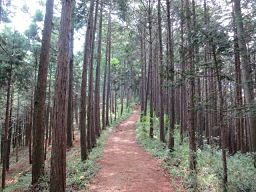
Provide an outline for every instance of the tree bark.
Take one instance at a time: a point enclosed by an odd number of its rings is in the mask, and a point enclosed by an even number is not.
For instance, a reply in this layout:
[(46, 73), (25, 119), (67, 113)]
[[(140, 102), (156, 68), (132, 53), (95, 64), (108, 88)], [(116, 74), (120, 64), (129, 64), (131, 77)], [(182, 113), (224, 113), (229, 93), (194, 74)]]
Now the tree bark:
[(83, 66), (83, 70), (81, 88), (81, 98), (80, 117), (79, 127), (80, 129), (80, 133), (81, 153), (81, 160), (84, 161), (88, 158), (87, 140), (86, 131), (86, 105), (87, 99), (86, 95), (87, 83), (87, 74), (88, 62), (90, 46), (90, 33), (92, 29), (93, 16), (94, 6), (94, 0), (91, 0), (90, 3), (90, 9), (88, 22), (86, 34), (85, 43), (84, 53)]
[(88, 145), (88, 150), (90, 150), (96, 145), (95, 126), (95, 122), (93, 121), (94, 117), (93, 109), (94, 105), (93, 98), (93, 73), (94, 69), (93, 67), (94, 61), (93, 63), (94, 57), (94, 53), (95, 37), (97, 22), (98, 10), (99, 0), (96, 0), (96, 6), (94, 20), (93, 26), (91, 32), (91, 43), (90, 54), (89, 69), (89, 80), (88, 85), (89, 83), (88, 92), (88, 105), (87, 112), (88, 110), (87, 117), (87, 127)]
[(32, 163), (32, 184), (37, 183), (44, 172), (44, 128), (45, 106), (46, 94), (47, 82), (47, 78), (49, 58), (50, 43), (51, 37), (52, 24), (53, 12), (54, 0), (47, 0), (46, 5), (46, 10), (43, 33), (41, 50), (37, 85), (35, 93), (34, 109), (33, 118), (33, 140)]
[[(170, 61), (170, 69), (168, 69), (172, 72), (170, 73), (171, 83), (172, 84), (174, 83), (174, 63), (170, 60), (172, 60), (172, 40), (171, 29), (170, 10), (170, 0), (166, 0), (167, 10), (167, 23), (168, 41), (167, 60), (167, 62), (168, 66)], [(174, 109), (175, 97), (174, 98), (175, 92), (174, 91), (173, 85), (171, 85), (170, 101), (170, 123), (169, 138), (169, 142), (168, 146), (171, 151), (174, 150), (174, 133), (175, 115), (175, 107)]]
[(241, 14), (241, 9), (240, 0), (234, 0), (235, 16), (237, 26), (238, 38), (239, 45), (240, 49), (241, 59), (242, 85), (244, 89), (245, 99), (247, 105), (249, 109), (250, 110), (248, 119), (249, 121), (249, 127), (250, 133), (249, 137), (250, 143), (250, 151), (255, 152), (256, 152), (256, 115), (252, 113), (253, 108), (255, 110), (254, 92), (253, 88), (253, 84), (251, 72), (247, 50), (245, 38), (245, 34), (244, 30), (242, 12)]
[(165, 137), (164, 120), (164, 107), (163, 86), (163, 80), (162, 76), (163, 70), (163, 54), (162, 31), (162, 26), (161, 9), (161, 2), (162, 1), (158, 0), (158, 27), (159, 45), (159, 49), (160, 67), (160, 73), (159, 71), (160, 77), (160, 84), (159, 82), (160, 90), (160, 99), (159, 97), (160, 105), (160, 141), (165, 142)]
[(181, 67), (181, 76), (182, 80), (181, 91), (181, 104), (180, 102), (181, 110), (181, 115), (179, 116), (183, 117), (181, 119), (180, 126), (180, 141), (182, 144), (183, 140), (183, 135), (187, 128), (187, 102), (186, 91), (187, 89), (185, 75), (186, 66), (185, 59), (184, 38), (184, 26), (185, 22), (184, 5), (184, 0), (181, 0), (181, 8), (182, 6), (181, 15), (181, 19), (180, 23), (181, 31), (181, 45), (180, 49)]
[(144, 108), (145, 104), (143, 103), (145, 103), (144, 99), (145, 97), (144, 93), (145, 91), (144, 86), (145, 82), (144, 84), (145, 79), (144, 66), (144, 52), (143, 37), (142, 33), (141, 31), (140, 44), (141, 59), (140, 63), (141, 61), (141, 79), (140, 84), (141, 82), (140, 97), (141, 97), (140, 100), (141, 109), (140, 114), (140, 121), (142, 121), (143, 117)]
[(48, 95), (48, 101), (47, 110), (46, 119), (47, 117), (46, 124), (46, 130), (45, 145), (45, 149), (44, 156), (45, 154), (45, 159), (46, 161), (47, 149), (50, 132), (49, 128), (51, 127), (51, 123), (49, 127), (49, 122), (51, 111), (51, 88), (52, 84), (51, 86), (52, 82), (51, 83), (52, 79), (52, 64), (50, 67), (50, 76), (49, 80)]
[(109, 55), (108, 54), (109, 50), (108, 52), (109, 47), (110, 33), (111, 17), (111, 9), (109, 9), (108, 22), (108, 28), (106, 44), (105, 60), (104, 73), (103, 90), (102, 103), (103, 101), (102, 108), (102, 128), (103, 130), (106, 129), (106, 89), (107, 73), (108, 59)]
[(226, 153), (226, 130), (224, 120), (224, 108), (223, 110), (224, 103), (224, 99), (222, 91), (221, 73), (219, 70), (219, 65), (217, 59), (216, 53), (216, 49), (214, 45), (213, 46), (213, 54), (216, 71), (217, 78), (218, 84), (218, 91), (220, 100), (219, 107), (219, 111), (220, 119), (219, 123), (221, 130), (221, 134), (222, 152), (223, 170), (223, 179), (224, 189), (227, 182), (227, 170)]
[[(108, 40), (109, 38), (108, 49), (108, 74), (107, 87), (106, 108), (106, 125), (110, 125), (109, 117), (109, 113), (111, 115), (110, 99), (111, 94), (110, 91), (111, 93), (110, 87), (111, 81), (110, 83), (111, 79), (110, 77), (111, 65), (111, 14), (108, 16), (110, 17), (109, 20), (110, 21), (109, 24), (109, 36)], [(112, 4), (110, 4), (110, 10), (112, 10)]]
[(149, 62), (150, 78), (149, 76), (150, 82), (150, 88), (151, 86), (150, 95), (150, 135), (149, 135), (152, 139), (153, 137), (153, 105), (153, 70), (152, 51), (153, 51), (152, 44), (152, 15), (151, 0), (149, 0), (148, 3), (148, 14), (149, 32)]
[(101, 53), (102, 35), (102, 31), (103, 13), (103, 0), (101, 0), (100, 17), (99, 25), (98, 38), (97, 58), (96, 65), (95, 85), (95, 115), (95, 128), (97, 137), (99, 137), (101, 132), (100, 121), (100, 75), (101, 57)]
[(68, 104), (67, 106), (68, 96), (68, 77), (69, 67), (68, 69), (69, 61), (70, 37), (71, 24), (72, 10), (73, 0), (63, 0), (62, 3), (61, 19), (60, 24), (60, 29), (59, 31), (61, 35), (58, 42), (58, 58), (56, 72), (55, 90), (54, 103), (54, 117), (53, 136), (51, 156), (51, 167), (50, 188), (50, 192), (54, 192), (58, 191), (61, 192), (65, 192), (66, 188), (66, 142), (67, 114)]
[[(14, 92), (14, 85), (12, 85), (11, 88), (11, 99), (10, 97), (11, 101), (10, 106), (9, 124), (8, 137), (7, 152), (7, 159), (6, 168), (7, 172), (9, 171), (10, 161), (10, 157), (11, 143), (12, 135), (13, 125), (12, 114), (13, 108)], [(19, 100), (19, 95), (18, 98)]]
[(193, 49), (191, 45), (191, 28), (190, 23), (191, 25), (190, 11), (189, 4), (189, 0), (185, 0), (184, 3), (185, 10), (186, 16), (187, 31), (188, 37), (187, 36), (188, 46), (190, 47), (188, 50), (188, 54), (187, 58), (189, 58), (188, 65), (189, 71), (191, 75), (189, 78), (188, 82), (189, 84), (189, 90), (188, 88), (189, 94), (189, 102), (188, 120), (189, 126), (188, 124), (189, 138), (189, 154), (190, 158), (189, 163), (189, 167), (192, 173), (195, 171), (196, 171), (196, 152), (195, 133), (195, 129), (194, 120), (195, 115), (194, 108), (195, 108), (194, 101), (194, 75), (193, 77), (194, 70), (194, 66), (192, 60)]
[(12, 75), (13, 65), (14, 64), (10, 63), (10, 67), (8, 75), (7, 89), (6, 104), (5, 118), (4, 131), (3, 140), (2, 145), (3, 143), (3, 160), (2, 167), (3, 165), (2, 172), (2, 189), (5, 189), (5, 182), (6, 176), (7, 166), (8, 144), (8, 138), (9, 120), (9, 113), (10, 103), (11, 87)]
[[(70, 49), (70, 53), (69, 70), (69, 82), (68, 99), (68, 106), (67, 123), (67, 146), (68, 148), (72, 147), (73, 144), (72, 139), (73, 121), (73, 108), (74, 110), (73, 103), (73, 75), (74, 69), (73, 71), (74, 61), (74, 55), (73, 51), (74, 47), (74, 27), (72, 22), (71, 33)], [(75, 6), (74, 4), (73, 6)], [(74, 11), (74, 8), (73, 9)]]

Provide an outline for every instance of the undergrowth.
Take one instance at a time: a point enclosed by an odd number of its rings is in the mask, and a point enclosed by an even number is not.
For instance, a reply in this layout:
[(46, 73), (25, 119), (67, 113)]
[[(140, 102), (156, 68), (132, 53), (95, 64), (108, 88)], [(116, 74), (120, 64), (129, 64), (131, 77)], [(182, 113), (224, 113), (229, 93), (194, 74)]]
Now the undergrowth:
[[(203, 149), (197, 149), (197, 175), (192, 177), (190, 176), (189, 167), (189, 152), (188, 139), (186, 136), (181, 145), (179, 130), (175, 128), (175, 151), (170, 152), (166, 144), (159, 141), (159, 122), (157, 118), (154, 118), (154, 137), (152, 140), (149, 136), (149, 118), (147, 115), (143, 121), (137, 123), (135, 132), (136, 138), (146, 151), (150, 152), (154, 156), (161, 160), (163, 167), (168, 170), (174, 186), (176, 183), (176, 190), (182, 191), (185, 187), (186, 191), (195, 191), (196, 190), (191, 187), (197, 185), (196, 191), (206, 191), (216, 192), (223, 191), (222, 174), (223, 175), (221, 150), (217, 147), (210, 146), (205, 143)], [(228, 182), (226, 187), (227, 191), (234, 192), (251, 192), (256, 191), (256, 171), (253, 164), (253, 154), (249, 153), (245, 154), (237, 153), (232, 156), (227, 153), (228, 178)], [(167, 134), (166, 135), (166, 141), (168, 141)]]

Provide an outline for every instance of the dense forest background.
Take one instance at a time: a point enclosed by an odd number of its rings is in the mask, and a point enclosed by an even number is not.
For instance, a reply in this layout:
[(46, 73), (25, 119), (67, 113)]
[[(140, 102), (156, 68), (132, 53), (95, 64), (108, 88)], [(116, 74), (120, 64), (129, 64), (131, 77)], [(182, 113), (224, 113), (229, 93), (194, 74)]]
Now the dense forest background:
[[(136, 138), (143, 147), (162, 160), (165, 167), (170, 170), (172, 176), (181, 179), (183, 188), (194, 191), (256, 191), (256, 185), (256, 61), (256, 5), (255, 0), (120, 0), (45, 0), (36, 1), (37, 8), (30, 7), (28, 2), (24, 1), (24, 5), (18, 9), (11, 0), (0, 0), (0, 108), (2, 188), (13, 189), (28, 186), (41, 190), (64, 191), (74, 185), (78, 188), (87, 188), (82, 182), (92, 176), (89, 169), (95, 165), (97, 150), (102, 148), (101, 140), (106, 137), (106, 130), (129, 115), (135, 104), (140, 106), (140, 119), (136, 127)], [(21, 31), (15, 29), (15, 14), (20, 13), (30, 15), (31, 21), (28, 28)], [(20, 161), (27, 162), (18, 169), (22, 175), (17, 177), (10, 170)], [(70, 162), (79, 167), (77, 172), (72, 172)], [(72, 151), (78, 151), (77, 164), (72, 156)], [(87, 176), (80, 176), (81, 170), (86, 170)]]

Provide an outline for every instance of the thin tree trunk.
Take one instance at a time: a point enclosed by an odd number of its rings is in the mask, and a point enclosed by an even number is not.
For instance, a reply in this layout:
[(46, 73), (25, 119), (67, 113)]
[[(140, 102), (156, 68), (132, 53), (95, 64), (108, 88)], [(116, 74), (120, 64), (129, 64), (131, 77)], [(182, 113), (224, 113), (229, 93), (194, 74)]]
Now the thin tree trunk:
[[(168, 45), (167, 58), (167, 62), (168, 66), (170, 61), (170, 69), (171, 73), (170, 75), (172, 85), (174, 81), (174, 63), (170, 60), (172, 60), (171, 55), (172, 57), (172, 42), (171, 29), (170, 10), (170, 0), (166, 0), (167, 10), (167, 23), (168, 41)], [(174, 94), (175, 96), (173, 85), (170, 90), (171, 91), (170, 96), (169, 103), (170, 101), (170, 123), (169, 138), (169, 142), (168, 146), (171, 151), (174, 150), (174, 128), (175, 120), (174, 105), (175, 99)]]
[[(48, 141), (50, 133), (49, 128), (49, 122), (51, 111), (50, 113), (51, 109), (51, 89), (52, 73), (52, 66), (50, 66), (50, 76), (49, 80), (48, 95), (48, 101), (47, 110), (46, 119), (47, 117), (46, 124), (46, 131), (45, 146), (45, 161), (46, 159), (47, 151)], [(51, 128), (51, 123), (50, 126)]]
[[(73, 108), (74, 110), (73, 103), (73, 79), (74, 81), (73, 75), (74, 69), (73, 71), (74, 61), (74, 55), (73, 51), (74, 47), (74, 27), (72, 22), (71, 34), (70, 51), (69, 69), (69, 82), (68, 99), (68, 106), (67, 123), (67, 146), (68, 148), (72, 147), (73, 144), (72, 139), (73, 121)], [(74, 11), (74, 6), (76, 5), (73, 5), (73, 9)]]
[(94, 69), (93, 67), (94, 61), (93, 63), (94, 58), (94, 54), (95, 38), (97, 22), (98, 10), (99, 0), (96, 0), (96, 7), (95, 11), (94, 22), (91, 32), (91, 45), (90, 52), (89, 71), (89, 80), (88, 85), (89, 83), (88, 92), (88, 105), (87, 112), (88, 110), (87, 117), (87, 128), (88, 146), (88, 150), (90, 150), (96, 145), (95, 126), (95, 122), (93, 121), (94, 115), (93, 110), (94, 105), (93, 98), (93, 73)]
[(145, 98), (144, 107), (144, 111), (143, 115), (146, 116), (147, 114), (148, 97), (149, 91), (150, 77), (149, 79), (150, 73), (150, 66), (149, 66), (150, 64), (148, 63), (148, 78), (146, 77), (147, 69), (146, 70), (147, 66), (146, 49), (146, 39), (145, 41), (146, 35), (146, 30), (144, 27), (143, 33), (144, 43), (143, 41), (144, 49), (144, 56), (145, 54), (144, 60), (145, 76)]
[(75, 107), (75, 120), (77, 126), (79, 121), (78, 108), (79, 108), (78, 101), (78, 95), (76, 92), (74, 101), (75, 105), (74, 103)]
[(2, 172), (2, 189), (5, 189), (5, 183), (7, 167), (7, 162), (8, 148), (8, 138), (9, 120), (9, 115), (10, 101), (11, 89), (12, 75), (13, 65), (14, 64), (10, 63), (10, 67), (8, 75), (7, 89), (6, 104), (5, 119), (4, 134), (2, 140), (3, 138), (3, 162), (2, 167), (3, 165)]
[(37, 86), (35, 92), (34, 110), (33, 117), (33, 140), (32, 163), (32, 185), (38, 182), (44, 171), (44, 128), (45, 106), (46, 94), (47, 82), (47, 78), (49, 58), (50, 45), (52, 25), (53, 12), (54, 0), (47, 0), (46, 5), (46, 11), (44, 25), (40, 58)]
[(227, 170), (226, 153), (226, 133), (224, 119), (224, 111), (223, 107), (224, 105), (224, 101), (222, 89), (221, 74), (220, 74), (218, 60), (217, 62), (216, 49), (214, 45), (213, 48), (213, 54), (216, 71), (217, 78), (218, 82), (218, 91), (220, 99), (220, 103), (219, 110), (220, 120), (219, 122), (221, 130), (221, 135), (222, 151), (223, 169), (223, 179), (224, 189), (227, 182)]
[(160, 90), (160, 99), (159, 97), (160, 105), (160, 141), (165, 142), (165, 137), (164, 120), (164, 104), (163, 87), (163, 79), (161, 75), (162, 72), (163, 74), (163, 54), (162, 31), (162, 26), (161, 9), (161, 4), (160, 0), (158, 0), (158, 30), (159, 42), (159, 46), (160, 70), (160, 84), (159, 82)]
[(105, 60), (104, 73), (103, 90), (102, 103), (103, 101), (102, 108), (102, 129), (105, 130), (106, 128), (106, 89), (107, 73), (108, 58), (109, 56), (108, 54), (109, 50), (108, 52), (109, 47), (110, 33), (111, 17), (111, 10), (109, 7), (108, 24), (108, 28), (106, 44)]
[[(29, 164), (32, 164), (32, 135), (33, 123), (33, 119), (34, 103), (34, 89), (32, 86), (32, 92), (30, 104), (30, 115), (29, 117), (30, 121), (28, 133), (29, 137)], [(17, 123), (17, 141), (19, 136), (18, 127), (18, 121)], [(36, 78), (36, 73), (35, 76)]]
[(86, 95), (87, 83), (87, 74), (88, 62), (90, 46), (90, 35), (92, 28), (93, 17), (94, 5), (94, 0), (91, 0), (90, 3), (90, 9), (88, 22), (85, 41), (84, 55), (83, 64), (83, 70), (81, 88), (81, 98), (80, 117), (80, 121), (79, 125), (80, 131), (81, 154), (81, 160), (84, 161), (88, 158), (87, 140), (86, 127), (86, 105), (87, 99)]
[(189, 63), (188, 61), (190, 74), (192, 74), (190, 78), (189, 79), (189, 104), (188, 119), (189, 127), (188, 125), (189, 131), (189, 154), (190, 158), (189, 163), (189, 167), (192, 174), (195, 170), (196, 172), (196, 151), (195, 134), (195, 130), (194, 119), (195, 115), (194, 108), (195, 107), (194, 102), (194, 77), (192, 77), (192, 76), (194, 72), (194, 66), (192, 60), (192, 52), (193, 48), (191, 46), (191, 32), (190, 23), (191, 23), (190, 19), (190, 15), (189, 0), (185, 0), (184, 2), (186, 17), (187, 29), (188, 37), (187, 42), (188, 40), (188, 46), (190, 46), (188, 53)]
[(145, 79), (144, 66), (144, 53), (143, 38), (142, 34), (141, 32), (140, 44), (141, 58), (141, 62), (140, 60), (141, 64), (141, 92), (140, 90), (141, 94), (140, 92), (141, 100), (140, 98), (141, 102), (140, 100), (141, 109), (140, 114), (141, 112), (140, 116), (140, 120), (141, 122), (143, 118), (143, 114), (145, 105), (144, 102), (145, 104), (144, 97), (145, 99), (144, 92), (144, 86), (145, 82), (144, 84)]
[(123, 86), (121, 86), (120, 91), (120, 95), (121, 99), (120, 97), (121, 103), (121, 117), (123, 114), (123, 103), (124, 93)]
[(186, 88), (185, 71), (186, 69), (185, 62), (185, 58), (184, 39), (184, 25), (185, 21), (184, 8), (184, 2), (185, 1), (181, 0), (181, 8), (182, 6), (181, 15), (181, 19), (180, 23), (181, 31), (181, 44), (180, 51), (181, 65), (181, 69), (182, 73), (181, 76), (182, 80), (181, 91), (181, 104), (180, 102), (181, 108), (181, 115), (182, 117), (180, 125), (180, 142), (183, 143), (183, 135), (187, 128), (187, 115), (186, 113), (187, 109), (187, 105)]
[(97, 58), (96, 65), (95, 85), (95, 122), (95, 128), (97, 137), (99, 137), (101, 132), (100, 121), (100, 75), (101, 57), (101, 51), (102, 35), (102, 31), (103, 13), (103, 0), (101, 0), (100, 17), (99, 25), (98, 38)]
[(117, 116), (117, 94), (115, 90), (114, 93), (114, 108), (115, 120), (116, 122)]
[(150, 88), (151, 86), (150, 95), (150, 135), (149, 135), (152, 139), (153, 137), (153, 72), (152, 67), (153, 69), (152, 54), (153, 49), (152, 46), (152, 21), (151, 4), (151, 0), (149, 0), (148, 5), (148, 14), (149, 32), (149, 64), (150, 78), (149, 76), (150, 82)]
[[(7, 172), (9, 171), (10, 159), (11, 142), (12, 136), (13, 124), (12, 115), (13, 107), (14, 91), (14, 85), (12, 85), (11, 88), (11, 99), (10, 97), (11, 101), (10, 106), (9, 124), (8, 137), (7, 152), (7, 159), (6, 168)], [(19, 99), (19, 96), (18, 97)]]
[[(109, 20), (110, 21), (109, 26), (109, 36), (108, 53), (108, 74), (107, 87), (106, 108), (106, 125), (110, 125), (109, 118), (109, 112), (111, 116), (110, 98), (111, 100), (110, 95), (110, 91), (111, 93), (110, 87), (111, 81), (110, 83), (111, 78), (110, 78), (111, 62), (111, 14), (108, 16), (110, 17)], [(112, 10), (112, 4), (110, 4), (110, 10)]]

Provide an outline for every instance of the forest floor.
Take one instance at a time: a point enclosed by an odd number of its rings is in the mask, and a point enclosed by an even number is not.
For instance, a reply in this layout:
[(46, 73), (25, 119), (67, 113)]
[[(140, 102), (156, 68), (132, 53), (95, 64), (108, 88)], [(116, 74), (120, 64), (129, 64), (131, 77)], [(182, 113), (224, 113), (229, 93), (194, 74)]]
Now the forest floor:
[[(136, 108), (128, 118), (127, 118), (129, 114), (123, 116), (112, 125), (113, 129), (104, 132), (98, 142), (97, 146), (93, 152), (91, 152), (90, 158), (86, 163), (80, 162), (80, 151), (79, 132), (76, 126), (74, 146), (67, 152), (67, 191), (109, 192), (161, 192), (172, 192), (177, 191), (175, 183), (179, 185), (179, 182), (174, 180), (171, 181), (170, 176), (163, 168), (161, 165), (161, 161), (154, 158), (151, 153), (147, 152), (140, 146), (135, 137), (135, 126), (139, 118), (139, 112)], [(31, 175), (31, 166), (28, 161), (28, 147), (22, 147), (18, 149), (18, 160), (16, 163), (16, 151), (12, 152), (10, 160), (10, 171), (8, 172), (6, 181), (8, 188), (4, 191), (30, 191)], [(47, 190), (49, 181), (50, 169), (50, 158), (51, 146), (49, 146), (47, 152), (47, 159), (45, 163), (46, 181), (43, 185), (43, 191)]]
[(89, 192), (141, 192), (172, 192), (176, 191), (173, 187), (168, 176), (166, 176), (162, 167), (159, 161), (153, 158), (151, 154), (147, 152), (138, 144), (136, 140), (134, 131), (135, 125), (139, 117), (139, 112), (135, 110), (129, 118), (124, 121), (118, 126), (113, 130), (106, 142), (103, 152), (104, 153), (103, 157), (100, 161), (101, 168), (93, 182), (89, 188)]

